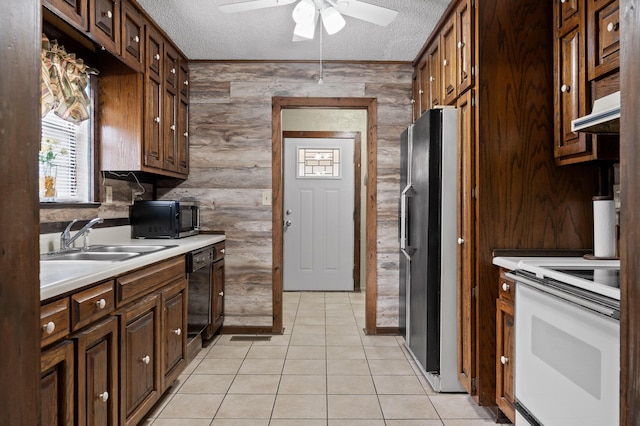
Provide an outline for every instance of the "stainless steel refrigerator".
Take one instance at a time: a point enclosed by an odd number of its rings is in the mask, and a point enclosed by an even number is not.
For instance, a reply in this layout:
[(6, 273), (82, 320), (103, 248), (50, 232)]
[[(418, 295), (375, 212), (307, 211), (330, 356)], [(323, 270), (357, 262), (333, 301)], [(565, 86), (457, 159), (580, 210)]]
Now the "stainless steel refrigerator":
[(440, 392), (460, 392), (465, 391), (458, 380), (457, 369), (457, 175), (457, 110), (453, 108), (438, 108), (427, 111), (401, 135), (400, 241), (400, 326), (406, 345), (434, 390)]

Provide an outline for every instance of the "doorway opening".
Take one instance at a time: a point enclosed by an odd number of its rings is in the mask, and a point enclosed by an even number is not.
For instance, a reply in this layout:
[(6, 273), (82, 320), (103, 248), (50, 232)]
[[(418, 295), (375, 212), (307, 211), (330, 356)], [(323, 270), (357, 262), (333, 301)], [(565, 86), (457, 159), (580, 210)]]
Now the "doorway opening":
[(272, 168), (273, 214), (272, 218), (273, 248), (273, 288), (272, 292), (273, 308), (272, 332), (281, 333), (283, 329), (283, 274), (284, 248), (283, 239), (284, 211), (283, 207), (284, 193), (283, 165), (284, 143), (282, 116), (283, 110), (296, 109), (323, 109), (362, 110), (366, 111), (366, 149), (366, 159), (365, 180), (366, 192), (364, 205), (366, 229), (364, 236), (366, 250), (364, 258), (365, 280), (365, 333), (374, 335), (376, 331), (377, 269), (376, 229), (377, 217), (376, 207), (377, 201), (377, 102), (375, 98), (296, 98), (274, 97), (272, 101)]

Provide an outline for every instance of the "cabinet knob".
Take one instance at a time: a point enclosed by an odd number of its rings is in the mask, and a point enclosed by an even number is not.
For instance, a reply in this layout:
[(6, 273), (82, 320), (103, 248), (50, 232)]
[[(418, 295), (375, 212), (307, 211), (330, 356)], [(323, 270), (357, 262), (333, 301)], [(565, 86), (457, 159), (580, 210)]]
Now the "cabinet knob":
[(503, 365), (506, 365), (509, 361), (508, 357), (502, 356), (501, 355), (500, 360)]
[(618, 23), (614, 23), (610, 22), (607, 26), (607, 31), (610, 32), (611, 32), (618, 29), (619, 24)]
[(225, 296), (224, 295), (224, 292), (222, 291), (217, 294), (221, 297)]
[(110, 11), (107, 11), (105, 14), (105, 15), (108, 19), (112, 19), (113, 15), (114, 14)]
[(510, 285), (505, 282), (503, 282), (502, 285), (502, 290), (506, 292), (509, 291), (510, 287)]
[(225, 249), (224, 248), (219, 251), (224, 254), (225, 253)]
[(136, 43), (139, 43), (140, 41), (140, 39), (138, 35), (134, 36), (132, 40)]
[(184, 132), (183, 135), (184, 137), (188, 137), (188, 132)]
[(154, 118), (154, 122), (156, 123), (160, 123), (160, 117), (158, 116)]
[(415, 104), (416, 100), (415, 102), (415, 99), (411, 99), (411, 103), (414, 104)]
[(170, 130), (175, 131), (176, 127), (176, 126), (172, 124), (170, 127)]
[(448, 61), (449, 60), (445, 59), (443, 61), (443, 66), (447, 66), (448, 65)]
[(464, 239), (461, 237), (460, 236), (457, 240), (457, 244), (460, 245), (462, 245), (464, 243)]
[(430, 76), (429, 80), (432, 82), (435, 81), (435, 77), (431, 76)]
[(98, 395), (98, 398), (103, 402), (104, 402), (108, 401), (109, 397), (109, 393), (105, 391), (105, 392), (102, 393)]
[(147, 365), (149, 364), (150, 360), (150, 359), (149, 355), (144, 356), (146, 357), (141, 358), (141, 361)]
[(174, 68), (173, 68), (169, 71), (173, 74), (177, 73), (176, 72), (176, 69)]
[(154, 59), (159, 61), (160, 59), (160, 54), (157, 53), (154, 55)]
[(189, 81), (187, 80), (186, 80), (182, 83), (186, 86), (190, 85), (189, 84)]
[(42, 328), (45, 333), (49, 335), (53, 333), (55, 329), (55, 323), (51, 321), (46, 324), (43, 325)]
[(465, 45), (465, 43), (461, 41), (460, 41), (457, 43), (457, 47), (460, 49), (462, 49)]
[(566, 93), (570, 91), (570, 86), (569, 86), (565, 84), (563, 84), (560, 89), (562, 91), (560, 92)]
[(104, 298), (101, 299), (95, 302), (97, 308), (100, 309), (100, 310), (105, 308), (106, 304), (106, 302)]
[(176, 328), (178, 329), (173, 330), (173, 333), (178, 336), (182, 335), (181, 334), (181, 328)]
[(563, 4), (566, 3), (567, 0), (561, 0), (562, 5)]
[(419, 92), (419, 94), (424, 94), (424, 90), (420, 89)]

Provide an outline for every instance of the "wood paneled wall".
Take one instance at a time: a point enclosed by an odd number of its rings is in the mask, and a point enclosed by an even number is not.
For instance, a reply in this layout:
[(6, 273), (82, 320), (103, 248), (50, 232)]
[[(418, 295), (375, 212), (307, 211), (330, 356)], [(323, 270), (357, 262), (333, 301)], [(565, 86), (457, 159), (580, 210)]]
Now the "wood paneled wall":
[(378, 125), (378, 217), (377, 228), (377, 327), (398, 327), (398, 288), (397, 195), (399, 188), (399, 135), (411, 121), (411, 84), (412, 68), (409, 63), (324, 63), (324, 85), (318, 85), (319, 63), (308, 62), (191, 62), (190, 67), (190, 178), (173, 188), (159, 184), (158, 195), (164, 198), (195, 197), (202, 202), (202, 225), (205, 230), (226, 231), (226, 257), (225, 326), (250, 327), (271, 327), (272, 321), (272, 207), (262, 205), (262, 192), (271, 189), (271, 127), (272, 97), (368, 97), (377, 99)]

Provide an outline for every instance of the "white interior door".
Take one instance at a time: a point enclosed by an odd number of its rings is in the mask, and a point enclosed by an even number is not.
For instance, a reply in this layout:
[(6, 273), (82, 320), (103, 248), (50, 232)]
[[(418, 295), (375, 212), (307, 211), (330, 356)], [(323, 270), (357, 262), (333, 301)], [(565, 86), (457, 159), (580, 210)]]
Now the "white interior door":
[(318, 138), (284, 138), (284, 265), (283, 290), (312, 291), (352, 291), (354, 287), (353, 269), (354, 265), (354, 139)]

